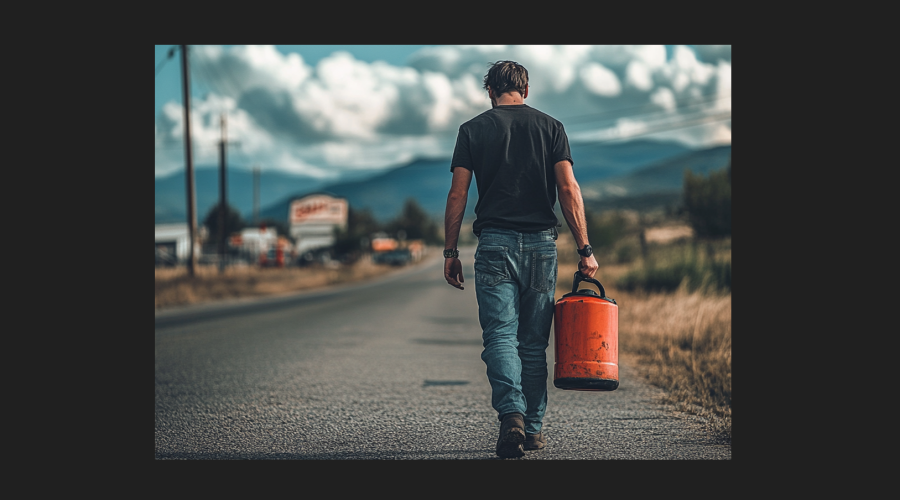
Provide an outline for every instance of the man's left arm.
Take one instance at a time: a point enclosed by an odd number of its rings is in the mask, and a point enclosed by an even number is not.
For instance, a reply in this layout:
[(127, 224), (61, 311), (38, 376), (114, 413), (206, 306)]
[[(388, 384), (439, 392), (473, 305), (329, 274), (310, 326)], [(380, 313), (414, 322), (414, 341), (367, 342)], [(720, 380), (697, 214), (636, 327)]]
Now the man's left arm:
[[(445, 249), (457, 249), (458, 240), (467, 201), (468, 192), (472, 177), (472, 172), (466, 168), (457, 166), (453, 170), (453, 174), (451, 186), (447, 201), (445, 212)], [(444, 278), (450, 285), (460, 289), (465, 289), (462, 285), (464, 281), (461, 262), (457, 257), (445, 258), (444, 269)]]

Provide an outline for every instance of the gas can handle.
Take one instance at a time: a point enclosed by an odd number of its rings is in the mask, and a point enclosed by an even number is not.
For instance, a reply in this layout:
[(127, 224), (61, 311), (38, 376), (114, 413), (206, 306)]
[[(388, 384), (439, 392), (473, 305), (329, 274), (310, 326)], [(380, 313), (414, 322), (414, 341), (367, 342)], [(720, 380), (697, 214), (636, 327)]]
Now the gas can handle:
[(574, 275), (574, 280), (573, 284), (572, 293), (577, 293), (579, 284), (583, 281), (587, 281), (597, 286), (600, 292), (600, 298), (606, 298), (605, 290), (599, 281), (593, 278), (587, 276), (583, 274), (579, 271), (576, 271)]

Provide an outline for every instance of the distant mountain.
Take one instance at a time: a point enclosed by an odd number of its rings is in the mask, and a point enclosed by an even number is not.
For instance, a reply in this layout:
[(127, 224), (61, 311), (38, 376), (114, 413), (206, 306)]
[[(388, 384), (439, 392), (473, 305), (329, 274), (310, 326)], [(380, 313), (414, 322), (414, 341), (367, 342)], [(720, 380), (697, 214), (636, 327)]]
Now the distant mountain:
[(707, 175), (712, 171), (727, 167), (731, 157), (731, 146), (727, 145), (689, 152), (677, 156), (652, 163), (627, 174), (581, 184), (582, 193), (587, 205), (597, 208), (648, 208), (653, 205), (662, 205), (679, 201), (683, 189), (684, 173), (688, 168), (695, 174)]
[[(731, 146), (694, 150), (679, 143), (647, 140), (636, 140), (622, 143), (571, 144), (576, 176), (586, 200), (610, 205), (646, 194), (654, 201), (659, 193), (670, 198), (680, 193), (684, 167), (703, 173), (726, 165)], [(406, 199), (412, 197), (429, 213), (440, 220), (443, 216), (452, 175), (449, 169), (450, 158), (422, 159), (361, 178), (328, 183), (313, 178), (265, 170), (261, 175), (260, 216), (287, 222), (288, 206), (291, 200), (316, 192), (325, 192), (347, 198), (353, 209), (369, 208), (375, 217), (384, 222), (398, 215)], [(185, 179), (182, 171), (156, 180), (156, 223), (185, 221)], [(237, 208), (248, 221), (252, 216), (253, 186), (252, 172), (242, 167), (228, 167), (228, 203)], [(214, 167), (198, 167), (195, 172), (198, 223), (218, 201), (218, 169)], [(474, 180), (470, 188), (466, 217), (472, 218), (478, 197)]]
[[(429, 213), (439, 219), (443, 217), (452, 174), (449, 169), (450, 158), (437, 159), (420, 159), (366, 179), (349, 182), (340, 182), (296, 193), (262, 209), (263, 216), (287, 221), (288, 207), (291, 200), (317, 190), (347, 198), (352, 208), (370, 208), (377, 219), (386, 221), (396, 216), (400, 211), (406, 199), (412, 197)], [(624, 174), (665, 158), (672, 158), (693, 150), (679, 143), (647, 140), (636, 140), (624, 143), (602, 144), (572, 144), (571, 148), (577, 181), (583, 184)], [(476, 184), (473, 180), (469, 193), (466, 217), (473, 217), (475, 204), (478, 198)]]
[[(183, 170), (174, 174), (156, 179), (155, 186), (155, 224), (181, 222), (186, 222), (185, 172)], [(294, 193), (315, 190), (324, 184), (324, 181), (310, 177), (270, 171), (262, 171), (260, 175), (260, 209)], [(243, 167), (228, 166), (226, 183), (228, 204), (239, 210), (246, 220), (252, 220), (253, 202), (253, 172)], [(219, 201), (219, 167), (200, 166), (195, 169), (195, 180), (197, 216), (200, 224), (209, 210)]]
[[(452, 175), (449, 168), (450, 158), (446, 159), (420, 159), (403, 166), (389, 170), (366, 179), (332, 184), (314, 190), (299, 192), (265, 208), (262, 212), (264, 217), (272, 217), (278, 220), (287, 220), (289, 203), (294, 199), (315, 191), (319, 191), (346, 198), (353, 209), (369, 208), (377, 219), (385, 222), (399, 214), (406, 199), (414, 198), (426, 212), (438, 218), (443, 216)], [(478, 197), (474, 181), (470, 188), (467, 215), (474, 215), (474, 204)]]
[(582, 144), (572, 144), (570, 147), (574, 163), (574, 172), (579, 184), (584, 185), (599, 180), (627, 174), (637, 169), (655, 162), (674, 157), (694, 151), (681, 143), (663, 141), (641, 140), (633, 140), (628, 142), (616, 143)]

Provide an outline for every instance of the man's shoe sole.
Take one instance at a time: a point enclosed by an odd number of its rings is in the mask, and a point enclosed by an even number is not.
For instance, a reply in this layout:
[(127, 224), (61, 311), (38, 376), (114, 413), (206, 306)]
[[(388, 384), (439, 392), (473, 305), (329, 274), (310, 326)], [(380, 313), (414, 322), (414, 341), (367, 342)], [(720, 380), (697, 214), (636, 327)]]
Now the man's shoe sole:
[(499, 440), (497, 447), (497, 455), (503, 458), (515, 458), (524, 456), (524, 450), (522, 445), (525, 439), (525, 435), (521, 428), (511, 428), (508, 433)]
[(530, 435), (526, 434), (526, 438), (523, 446), (526, 451), (530, 451), (542, 449), (544, 448), (546, 443), (545, 439), (541, 433), (536, 434), (538, 435)]

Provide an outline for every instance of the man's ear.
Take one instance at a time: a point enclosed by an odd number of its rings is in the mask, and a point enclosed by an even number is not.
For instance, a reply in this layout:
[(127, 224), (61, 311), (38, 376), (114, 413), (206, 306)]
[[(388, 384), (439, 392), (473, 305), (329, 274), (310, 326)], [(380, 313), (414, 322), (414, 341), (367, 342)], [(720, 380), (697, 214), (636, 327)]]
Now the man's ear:
[(492, 100), (494, 99), (494, 94), (493, 96), (492, 88), (490, 87), (488, 87), (489, 98)]
[(523, 99), (527, 98), (529, 90), (529, 86), (526, 85), (525, 94), (524, 92)]

